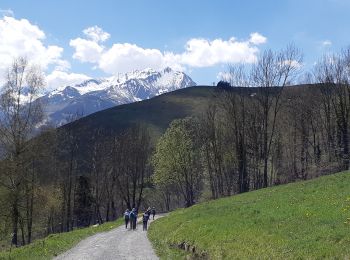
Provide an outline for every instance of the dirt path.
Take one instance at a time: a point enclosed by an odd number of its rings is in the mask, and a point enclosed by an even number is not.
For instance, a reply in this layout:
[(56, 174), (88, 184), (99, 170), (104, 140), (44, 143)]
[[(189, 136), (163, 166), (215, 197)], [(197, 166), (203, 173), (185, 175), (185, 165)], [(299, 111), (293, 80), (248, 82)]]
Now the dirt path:
[[(79, 243), (73, 248), (55, 258), (55, 260), (70, 259), (78, 260), (106, 259), (104, 260), (113, 259), (142, 259), (149, 260), (158, 259), (147, 237), (147, 232), (142, 230), (142, 223), (138, 223), (136, 231), (125, 229), (124, 225), (117, 228), (111, 231), (97, 234), (87, 238)], [(162, 217), (156, 215), (156, 219)]]

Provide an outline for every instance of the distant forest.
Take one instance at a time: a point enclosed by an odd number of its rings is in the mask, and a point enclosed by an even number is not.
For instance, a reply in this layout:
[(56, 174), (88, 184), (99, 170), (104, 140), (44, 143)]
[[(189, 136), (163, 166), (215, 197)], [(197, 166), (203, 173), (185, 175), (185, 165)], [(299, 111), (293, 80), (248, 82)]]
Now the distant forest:
[[(250, 191), (270, 186), (302, 180), (349, 169), (350, 71), (350, 48), (336, 54), (323, 56), (311, 72), (301, 72), (302, 54), (295, 46), (291, 45), (278, 52), (270, 50), (264, 51), (253, 65), (230, 65), (225, 76), (214, 89), (213, 96), (199, 115), (174, 120), (159, 138), (154, 139), (146, 125), (138, 123), (121, 131), (115, 131), (98, 126), (90, 136), (84, 136), (84, 128), (77, 128), (73, 122), (57, 129), (39, 128), (45, 119), (42, 110), (44, 105), (34, 101), (44, 84), (42, 72), (22, 58), (16, 59), (8, 71), (0, 99), (0, 247), (21, 246), (52, 233), (67, 232), (77, 228), (113, 220), (121, 216), (126, 208), (138, 207), (140, 211), (149, 206), (155, 206), (158, 211), (167, 211), (182, 207), (188, 207), (199, 202)], [(302, 74), (305, 84), (292, 86)], [(22, 100), (24, 91), (28, 92), (29, 100)]]

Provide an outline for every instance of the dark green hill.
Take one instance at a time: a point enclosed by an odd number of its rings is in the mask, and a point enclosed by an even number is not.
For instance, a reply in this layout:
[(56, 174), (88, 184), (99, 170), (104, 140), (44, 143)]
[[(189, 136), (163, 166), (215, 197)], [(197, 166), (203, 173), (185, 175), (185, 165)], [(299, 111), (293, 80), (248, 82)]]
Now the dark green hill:
[[(88, 116), (82, 118), (64, 126), (62, 128), (72, 127), (76, 130), (84, 130), (84, 135), (97, 128), (119, 132), (135, 124), (141, 123), (147, 126), (155, 136), (158, 136), (165, 131), (165, 130), (174, 119), (183, 118), (190, 116), (199, 116), (204, 112), (210, 102), (216, 102), (217, 98), (224, 89), (212, 86), (194, 86), (163, 94), (150, 99), (128, 104), (121, 105), (94, 113)], [(315, 86), (311, 85), (300, 85), (296, 86), (286, 87), (284, 92), (288, 95), (297, 95), (302, 91), (314, 91)], [(235, 87), (224, 90), (235, 92), (240, 94), (249, 95), (257, 93), (260, 88), (249, 88)], [(270, 88), (270, 92), (274, 92), (279, 88)]]
[[(134, 103), (126, 104), (103, 110), (82, 118), (64, 126), (60, 129), (66, 129), (71, 127), (79, 138), (81, 142), (85, 143), (89, 141), (93, 133), (97, 129), (103, 130), (107, 133), (112, 131), (118, 133), (136, 124), (143, 124), (148, 128), (152, 137), (156, 139), (162, 134), (174, 119), (183, 118), (190, 116), (200, 116), (205, 110), (210, 102), (216, 102), (218, 97), (224, 89), (212, 86), (194, 86), (163, 94), (153, 98)], [(318, 88), (317, 85), (298, 85), (284, 88), (284, 98), (292, 99), (305, 93), (311, 94)], [(259, 90), (259, 88), (247, 88), (235, 87), (224, 90), (246, 95), (255, 95)], [(272, 93), (278, 90), (278, 88), (269, 88)]]
[[(193, 115), (199, 115), (203, 112), (209, 101), (215, 97), (216, 88), (208, 86), (197, 86), (179, 90), (161, 95), (148, 100), (118, 106), (95, 113), (69, 124), (71, 126), (78, 129), (83, 128), (88, 131), (98, 128), (108, 129), (117, 131), (117, 132), (127, 128), (136, 123), (141, 123), (147, 125), (156, 134), (163, 133), (173, 119), (182, 118)], [(68, 127), (67, 125), (62, 128)]]
[[(82, 118), (64, 126), (62, 128), (72, 127), (76, 132), (83, 132), (83, 139), (87, 141), (84, 136), (89, 137), (92, 130), (100, 128), (109, 131), (121, 132), (131, 126), (140, 123), (146, 125), (150, 130), (154, 138), (163, 133), (173, 119), (183, 118), (190, 116), (198, 116), (203, 113), (210, 102), (214, 102), (217, 97), (224, 89), (211, 86), (195, 86), (174, 91), (143, 101), (117, 106), (109, 109), (103, 110)], [(285, 87), (284, 94), (292, 97), (299, 96), (302, 92), (311, 93), (318, 87), (314, 85), (300, 85)], [(259, 88), (247, 88), (235, 87), (225, 90), (235, 92), (246, 95), (250, 95), (259, 91)], [(270, 91), (273, 92), (279, 88), (271, 88)]]

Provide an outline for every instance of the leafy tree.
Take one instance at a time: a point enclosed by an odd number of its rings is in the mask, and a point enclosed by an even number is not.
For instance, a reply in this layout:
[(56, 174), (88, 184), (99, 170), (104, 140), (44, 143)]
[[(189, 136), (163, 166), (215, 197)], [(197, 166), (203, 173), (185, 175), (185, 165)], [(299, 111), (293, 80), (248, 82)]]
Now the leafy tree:
[(198, 129), (194, 120), (190, 118), (174, 120), (159, 141), (156, 147), (156, 151), (152, 161), (155, 169), (154, 180), (157, 185), (164, 187), (175, 186), (177, 191), (182, 194), (186, 207), (192, 206), (195, 202), (196, 196), (200, 187), (202, 172), (200, 158), (200, 148), (197, 136), (196, 129)]

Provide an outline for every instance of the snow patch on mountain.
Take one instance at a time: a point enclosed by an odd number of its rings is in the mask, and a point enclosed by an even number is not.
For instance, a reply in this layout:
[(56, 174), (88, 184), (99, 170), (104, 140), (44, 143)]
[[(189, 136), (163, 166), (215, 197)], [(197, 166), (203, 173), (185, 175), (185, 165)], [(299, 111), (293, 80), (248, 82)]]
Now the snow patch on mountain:
[(107, 78), (95, 79), (89, 79), (79, 84), (72, 86), (63, 86), (37, 99), (44, 104), (45, 111), (48, 117), (48, 122), (54, 126), (58, 126), (66, 123), (77, 114), (86, 116), (92, 113), (118, 105), (144, 100), (164, 93), (191, 86), (197, 85), (189, 76), (184, 73), (179, 71), (175, 71), (170, 68), (165, 68), (164, 70), (158, 71), (151, 69), (147, 69), (140, 71), (134, 71), (129, 73), (116, 75)]

